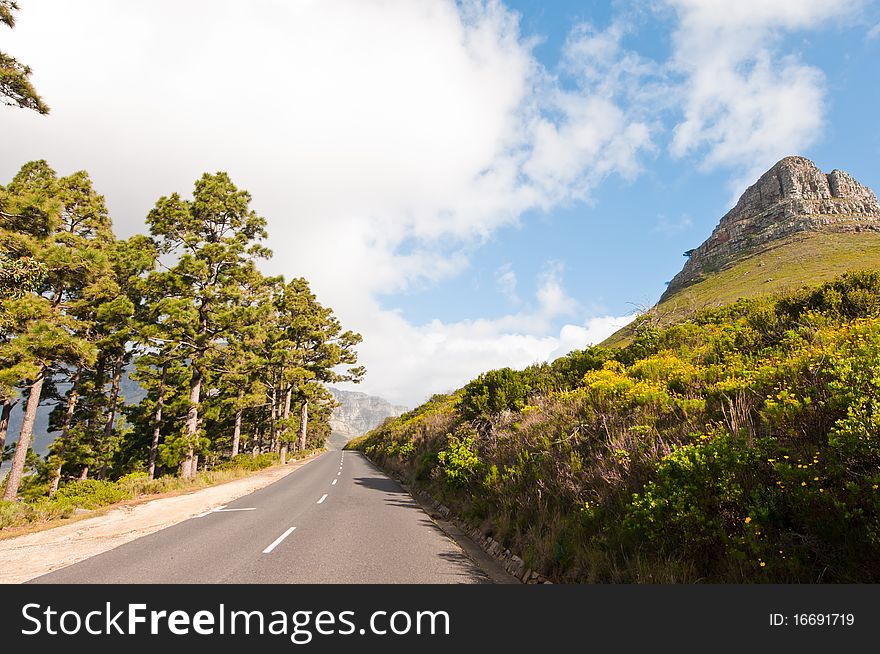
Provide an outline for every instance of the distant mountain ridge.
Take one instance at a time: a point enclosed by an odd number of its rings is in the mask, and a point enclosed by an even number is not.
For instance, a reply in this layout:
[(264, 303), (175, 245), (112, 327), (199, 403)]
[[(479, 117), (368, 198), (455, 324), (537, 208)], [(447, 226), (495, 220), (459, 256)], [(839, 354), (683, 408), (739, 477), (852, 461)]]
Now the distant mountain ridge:
[[(44, 456), (57, 436), (57, 432), (48, 432), (49, 416), (55, 401), (44, 399), (40, 405), (34, 426), (33, 439), (30, 446), (39, 456)], [(120, 382), (120, 396), (126, 405), (138, 404), (146, 395), (146, 391), (130, 376), (134, 369), (134, 365), (130, 364), (124, 367)], [(24, 402), (18, 402), (11, 413), (6, 444), (10, 445), (17, 442), (19, 435), (24, 412)], [(56, 385), (60, 393), (65, 394), (69, 388), (69, 383), (60, 382)], [(7, 460), (0, 465), (0, 473), (4, 474), (12, 464)]]
[(372, 396), (364, 393), (330, 388), (331, 393), (339, 404), (333, 411), (330, 421), (332, 433), (331, 444), (340, 447), (353, 438), (360, 436), (381, 424), (386, 418), (398, 416), (408, 410), (406, 406), (393, 405), (381, 397)]

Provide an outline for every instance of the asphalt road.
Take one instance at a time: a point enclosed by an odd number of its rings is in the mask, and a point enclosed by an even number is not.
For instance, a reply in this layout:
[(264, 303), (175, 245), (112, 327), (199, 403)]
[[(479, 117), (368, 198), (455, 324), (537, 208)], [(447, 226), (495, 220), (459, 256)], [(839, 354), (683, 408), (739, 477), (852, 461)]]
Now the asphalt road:
[(35, 579), (28, 583), (490, 583), (490, 578), (467, 557), (458, 545), (440, 530), (405, 491), (356, 452), (330, 451), (280, 480), (222, 508), (133, 541), (112, 550)]

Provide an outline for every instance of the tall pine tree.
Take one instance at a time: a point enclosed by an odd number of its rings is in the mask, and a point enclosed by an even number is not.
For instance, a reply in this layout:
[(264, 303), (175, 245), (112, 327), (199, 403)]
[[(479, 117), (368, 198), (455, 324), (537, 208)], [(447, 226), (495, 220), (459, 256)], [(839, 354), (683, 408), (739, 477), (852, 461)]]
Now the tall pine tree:
[(266, 221), (249, 208), (251, 194), (236, 188), (226, 173), (204, 174), (196, 183), (192, 200), (185, 200), (177, 194), (161, 198), (147, 217), (149, 228), (162, 253), (176, 257), (175, 265), (150, 277), (150, 285), (161, 290), (162, 298), (157, 307), (161, 334), (154, 337), (155, 343), (175, 343), (190, 363), (189, 405), (183, 437), (184, 442), (181, 475), (188, 479), (193, 473), (192, 465), (199, 439), (199, 407), (206, 370), (206, 359), (215, 348), (223, 346), (227, 333), (223, 317), (240, 292), (242, 283), (254, 273), (254, 260), (269, 256), (269, 251), (258, 243), (266, 237)]
[(29, 364), (32, 369), (19, 383), (26, 388), (27, 403), (4, 498), (14, 501), (23, 474), (34, 423), (45, 385), (53, 365), (62, 365), (74, 368), (89, 364), (96, 356), (95, 347), (81, 336), (84, 321), (76, 317), (92, 300), (95, 289), (101, 287), (110, 273), (109, 248), (113, 241), (111, 224), (103, 198), (95, 192), (87, 173), (81, 172), (59, 179), (43, 160), (25, 165), (6, 189), (6, 193), (17, 197), (15, 202), (24, 210), (4, 218), (3, 228), (19, 235), (21, 243), (33, 248), (35, 258), (47, 266), (47, 275), (38, 293), (28, 294), (15, 301), (15, 314), (30, 316), (22, 322), (22, 330), (11, 339), (10, 347), (18, 359)]

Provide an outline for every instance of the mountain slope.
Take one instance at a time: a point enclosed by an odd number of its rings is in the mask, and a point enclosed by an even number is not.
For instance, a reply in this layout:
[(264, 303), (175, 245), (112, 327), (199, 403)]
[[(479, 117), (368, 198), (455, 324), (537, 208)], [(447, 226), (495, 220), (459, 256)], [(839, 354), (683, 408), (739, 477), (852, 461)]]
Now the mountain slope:
[(785, 157), (744, 192), (734, 208), (723, 217), (708, 239), (697, 248), (686, 253), (688, 260), (682, 269), (671, 281), (655, 307), (642, 320), (630, 324), (609, 337), (602, 345), (613, 346), (628, 343), (639, 324), (669, 325), (689, 317), (702, 309), (726, 305), (739, 299), (789, 293), (802, 287), (828, 281), (848, 271), (878, 268), (880, 264), (880, 206), (874, 193), (845, 172), (838, 170), (825, 174), (811, 161), (802, 157)]

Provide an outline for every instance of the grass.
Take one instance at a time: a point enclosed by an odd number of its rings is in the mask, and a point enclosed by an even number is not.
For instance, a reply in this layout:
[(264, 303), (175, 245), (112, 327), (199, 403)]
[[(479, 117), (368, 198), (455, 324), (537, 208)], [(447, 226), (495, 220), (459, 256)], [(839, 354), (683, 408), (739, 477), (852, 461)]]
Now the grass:
[[(830, 233), (804, 232), (780, 241), (778, 245), (738, 260), (703, 280), (679, 291), (647, 312), (646, 318), (661, 327), (685, 320), (703, 309), (728, 305), (740, 299), (775, 294), (786, 294), (808, 285), (813, 286), (832, 279), (848, 271), (880, 268), (880, 233), (872, 232), (848, 233)], [(609, 337), (601, 345), (607, 347), (625, 346), (632, 341), (635, 326), (631, 323)]]

